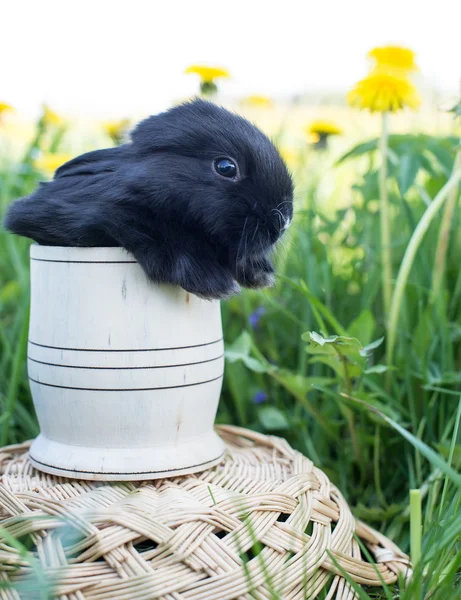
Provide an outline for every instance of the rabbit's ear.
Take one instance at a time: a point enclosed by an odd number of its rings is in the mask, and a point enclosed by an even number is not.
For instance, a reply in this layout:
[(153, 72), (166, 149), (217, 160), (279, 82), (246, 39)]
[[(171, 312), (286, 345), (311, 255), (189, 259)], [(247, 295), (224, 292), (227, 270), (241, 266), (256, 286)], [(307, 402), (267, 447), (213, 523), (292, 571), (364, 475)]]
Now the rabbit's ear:
[(116, 170), (116, 166), (123, 155), (128, 145), (123, 145), (118, 147), (92, 151), (79, 156), (69, 161), (57, 169), (54, 178), (57, 179), (62, 177), (80, 175), (91, 175)]
[(131, 133), (131, 138), (136, 151), (147, 152), (163, 150), (183, 150), (185, 147), (206, 144), (206, 139), (210, 133), (210, 127), (219, 128), (219, 122), (218, 115), (224, 110), (209, 102), (199, 99), (178, 105), (160, 114), (151, 116), (140, 122)]
[(130, 135), (131, 139), (136, 150), (143, 153), (146, 152), (171, 149), (175, 144), (177, 136), (177, 129), (171, 127), (171, 125), (165, 117), (165, 113), (150, 116), (137, 125)]

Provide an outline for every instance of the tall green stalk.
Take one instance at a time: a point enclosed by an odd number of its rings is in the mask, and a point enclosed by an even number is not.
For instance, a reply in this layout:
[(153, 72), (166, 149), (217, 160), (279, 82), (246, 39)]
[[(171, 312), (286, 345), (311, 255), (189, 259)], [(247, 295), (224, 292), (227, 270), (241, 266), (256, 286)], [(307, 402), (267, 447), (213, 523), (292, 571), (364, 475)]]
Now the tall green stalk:
[[(458, 187), (454, 186), (451, 191), (446, 202), (443, 214), (438, 240), (435, 256), (430, 301), (434, 303), (443, 283), (446, 267), (446, 259), (450, 234), (450, 229), (452, 224), (454, 211), (456, 206), (456, 202), (458, 197)], [(461, 169), (461, 144), (456, 154), (453, 170), (455, 172)]]
[(392, 290), (392, 269), (391, 246), (390, 212), (389, 210), (387, 172), (388, 143), (389, 127), (389, 112), (382, 112), (382, 128), (379, 146), (381, 157), (381, 165), (379, 173), (380, 209), (381, 251), (382, 281), (383, 302), (384, 316), (387, 324), (391, 302)]
[(401, 264), (391, 302), (388, 325), (388, 336), (386, 352), (388, 365), (392, 364), (397, 332), (398, 319), (399, 319), (403, 295), (416, 254), (426, 232), (435, 216), (440, 209), (452, 190), (456, 188), (461, 180), (461, 169), (454, 171), (446, 184), (439, 192), (426, 210), (412, 235)]

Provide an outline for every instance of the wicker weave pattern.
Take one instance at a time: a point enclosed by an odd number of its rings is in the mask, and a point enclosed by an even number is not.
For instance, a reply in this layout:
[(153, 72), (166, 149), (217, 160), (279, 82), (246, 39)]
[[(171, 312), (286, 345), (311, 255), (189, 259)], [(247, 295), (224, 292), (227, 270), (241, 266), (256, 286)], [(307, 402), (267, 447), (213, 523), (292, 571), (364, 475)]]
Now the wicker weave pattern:
[[(376, 586), (396, 581), (398, 572), (409, 572), (409, 559), (389, 540), (364, 524), (356, 522), (340, 492), (311, 461), (291, 448), (286, 441), (226, 425), (218, 430), (228, 445), (228, 452), (223, 464), (199, 474), (157, 481), (109, 484), (69, 480), (40, 473), (28, 463), (27, 444), (0, 449), (0, 471), (3, 475), (0, 491), (0, 582), (15, 582), (22, 591), (0, 588), (0, 598), (5, 600), (38, 597), (25, 588), (37, 589), (37, 572), (49, 582), (53, 596), (66, 600), (149, 600), (223, 600), (255, 598), (259, 600), (316, 598), (322, 589), (328, 590), (327, 599), (350, 600), (358, 597), (341, 574), (341, 568), (357, 583)], [(35, 545), (36, 565), (31, 566), (12, 544), (8, 534), (17, 537), (30, 533)], [(363, 561), (354, 533), (361, 538), (377, 561), (377, 566)]]

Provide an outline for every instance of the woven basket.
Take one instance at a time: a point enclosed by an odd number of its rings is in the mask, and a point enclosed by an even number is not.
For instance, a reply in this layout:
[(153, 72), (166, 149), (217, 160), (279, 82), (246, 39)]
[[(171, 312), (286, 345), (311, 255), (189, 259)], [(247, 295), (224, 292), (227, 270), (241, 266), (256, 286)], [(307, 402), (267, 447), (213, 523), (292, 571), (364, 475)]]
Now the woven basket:
[[(218, 466), (198, 474), (169, 479), (111, 484), (66, 479), (42, 473), (32, 468), (27, 455), (28, 443), (0, 449), (0, 583), (0, 599), (39, 598), (38, 589), (48, 588), (48, 596), (65, 600), (145, 600), (157, 598), (164, 600), (298, 599), (317, 598), (322, 589), (326, 599), (349, 600), (359, 598), (343, 574), (362, 585), (377, 586), (395, 583), (399, 572), (409, 575), (409, 559), (390, 540), (355, 519), (340, 492), (310, 460), (290, 447), (286, 441), (230, 426), (217, 428), (228, 449), (224, 461)], [(26, 556), (12, 538), (25, 540), (28, 535), (34, 545)], [(373, 565), (363, 558), (357, 538), (361, 539), (376, 561)]]

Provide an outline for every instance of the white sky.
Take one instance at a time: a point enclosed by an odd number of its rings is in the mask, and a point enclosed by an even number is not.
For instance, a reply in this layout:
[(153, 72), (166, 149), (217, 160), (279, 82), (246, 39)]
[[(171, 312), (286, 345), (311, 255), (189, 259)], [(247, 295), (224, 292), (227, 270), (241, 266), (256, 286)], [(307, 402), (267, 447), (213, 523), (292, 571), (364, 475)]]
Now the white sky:
[(258, 93), (279, 96), (312, 91), (345, 90), (367, 71), (366, 52), (377, 44), (398, 43), (415, 49), (426, 85), (456, 92), (461, 76), (461, 0), (142, 0), (2, 0), (0, 12), (0, 98), (28, 114), (33, 114), (44, 99), (59, 111), (81, 117), (94, 116), (115, 117), (162, 110), (173, 100), (192, 94), (198, 88), (195, 76), (182, 74), (189, 63), (203, 63), (228, 67), (234, 79), (222, 85), (223, 94), (236, 96)]

